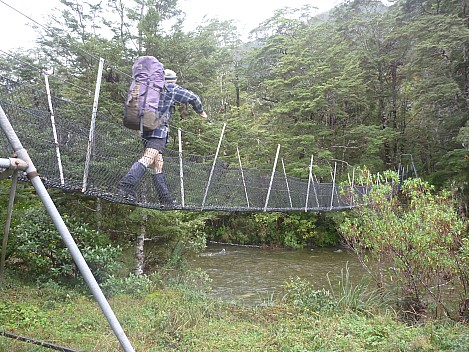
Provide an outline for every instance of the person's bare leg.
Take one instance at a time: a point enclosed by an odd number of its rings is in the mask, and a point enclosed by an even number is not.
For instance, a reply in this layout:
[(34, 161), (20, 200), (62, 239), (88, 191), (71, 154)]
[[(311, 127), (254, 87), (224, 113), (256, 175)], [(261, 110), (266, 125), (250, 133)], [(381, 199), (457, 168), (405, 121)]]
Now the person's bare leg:
[(163, 167), (163, 158), (162, 154), (157, 151), (156, 150), (157, 155), (153, 158), (152, 169), (153, 174), (162, 173)]
[(155, 161), (159, 158), (161, 158), (161, 155), (158, 150), (151, 148), (144, 148), (144, 153), (142, 157), (139, 161), (140, 162), (146, 166), (147, 168), (155, 164)]
[(160, 153), (155, 149), (149, 148), (145, 148), (143, 156), (137, 161), (133, 164), (128, 172), (120, 181), (118, 186), (121, 194), (128, 199), (132, 201), (136, 201), (136, 196), (134, 190), (135, 185), (140, 181), (144, 174), (146, 169), (151, 165), (155, 163), (155, 160)]

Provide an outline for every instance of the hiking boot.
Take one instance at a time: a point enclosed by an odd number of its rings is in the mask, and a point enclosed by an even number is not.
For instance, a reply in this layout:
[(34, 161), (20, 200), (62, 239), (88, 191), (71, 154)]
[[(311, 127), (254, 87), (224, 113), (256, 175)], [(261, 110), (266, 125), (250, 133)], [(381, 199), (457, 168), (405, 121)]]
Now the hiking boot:
[(135, 162), (131, 167), (127, 174), (119, 181), (118, 187), (119, 195), (131, 202), (136, 202), (136, 195), (134, 189), (135, 185), (140, 181), (146, 170), (145, 166), (139, 162)]
[(133, 203), (136, 202), (136, 196), (134, 191), (132, 190), (134, 189), (127, 189), (119, 185), (118, 192), (119, 196), (120, 196), (126, 200)]
[(172, 206), (174, 206), (178, 205), (177, 201), (173, 199), (165, 181), (164, 175), (163, 173), (159, 173), (157, 174), (153, 174), (152, 177), (153, 183), (161, 205)]

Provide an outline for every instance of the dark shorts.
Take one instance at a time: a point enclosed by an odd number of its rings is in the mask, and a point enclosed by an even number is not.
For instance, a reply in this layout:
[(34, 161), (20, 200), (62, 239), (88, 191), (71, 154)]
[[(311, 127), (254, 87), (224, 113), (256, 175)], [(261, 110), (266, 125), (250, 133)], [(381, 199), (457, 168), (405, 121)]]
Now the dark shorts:
[(163, 153), (163, 149), (164, 149), (167, 143), (167, 138), (159, 138), (151, 137), (143, 140), (144, 146), (144, 148), (150, 148), (158, 150), (161, 153)]

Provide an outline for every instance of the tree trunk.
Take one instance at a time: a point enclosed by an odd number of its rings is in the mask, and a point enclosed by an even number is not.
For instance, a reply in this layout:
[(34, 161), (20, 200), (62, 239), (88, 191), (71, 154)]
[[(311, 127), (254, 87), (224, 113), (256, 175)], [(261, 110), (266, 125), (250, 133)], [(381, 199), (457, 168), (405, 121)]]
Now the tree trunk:
[(96, 200), (96, 214), (97, 230), (100, 231), (102, 227), (102, 205), (101, 200), (102, 199), (98, 198)]
[[(143, 47), (142, 42), (142, 37), (143, 33), (139, 25), (138, 42), (138, 52), (139, 56), (142, 55), (142, 51)], [(139, 22), (142, 22), (143, 18), (145, 5), (144, 2), (142, 2), (141, 7), (140, 19)]]
[(137, 237), (136, 246), (136, 262), (135, 275), (139, 275), (143, 274), (144, 270), (144, 244), (146, 232), (147, 214), (143, 214), (142, 217), (142, 223), (140, 233)]
[[(386, 107), (384, 85), (384, 73), (383, 75), (384, 68), (379, 66), (378, 71), (378, 78), (380, 87), (379, 94), (379, 112), (382, 126), (383, 130), (389, 127), (388, 125), (389, 123), (388, 115), (386, 112)], [(389, 143), (385, 141), (384, 146), (384, 157), (385, 163), (387, 167), (391, 167), (391, 147)]]
[(235, 84), (236, 92), (236, 107), (239, 108), (240, 106), (240, 95), (239, 82), (239, 78), (237, 74), (236, 76)]
[[(392, 90), (391, 94), (392, 98), (390, 116), (393, 130), (396, 131), (398, 127), (397, 120), (397, 94), (398, 90), (397, 73), (398, 64), (391, 64), (391, 76), (392, 84), (391, 88)], [(396, 162), (398, 151), (398, 141), (394, 139), (392, 147), (390, 153), (392, 149), (392, 155), (390, 155), (390, 167), (397, 167)]]
[(469, 49), (467, 45), (464, 45), (463, 51), (464, 65), (464, 78), (465, 76), (464, 85), (464, 93), (466, 105), (466, 113), (469, 113), (469, 58), (468, 60), (469, 53)]

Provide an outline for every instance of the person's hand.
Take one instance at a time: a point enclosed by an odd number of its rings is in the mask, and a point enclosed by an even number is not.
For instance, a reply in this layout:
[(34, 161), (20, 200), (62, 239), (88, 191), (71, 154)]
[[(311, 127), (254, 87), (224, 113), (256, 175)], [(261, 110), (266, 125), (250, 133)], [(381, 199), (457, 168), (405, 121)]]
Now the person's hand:
[(204, 111), (199, 114), (199, 115), (204, 118), (207, 118), (207, 115), (205, 111)]

